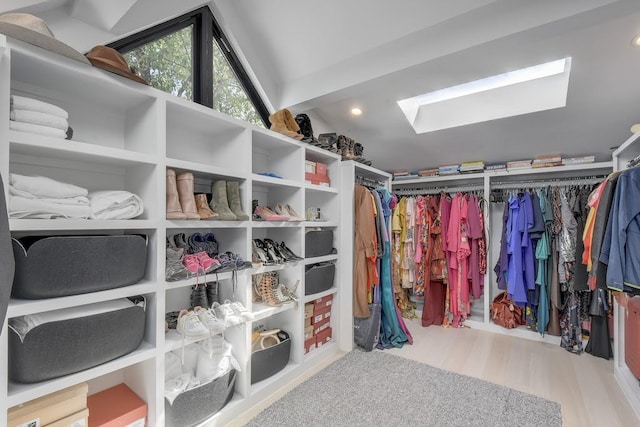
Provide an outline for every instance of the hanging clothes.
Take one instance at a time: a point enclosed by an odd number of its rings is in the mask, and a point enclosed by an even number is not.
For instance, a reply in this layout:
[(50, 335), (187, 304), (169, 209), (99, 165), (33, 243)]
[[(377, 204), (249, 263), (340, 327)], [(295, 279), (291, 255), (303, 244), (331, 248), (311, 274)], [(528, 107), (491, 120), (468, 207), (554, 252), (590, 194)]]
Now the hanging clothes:
[(376, 250), (377, 240), (375, 226), (375, 219), (372, 198), (371, 194), (367, 188), (359, 185), (355, 185), (354, 190), (354, 203), (355, 211), (354, 217), (355, 221), (354, 254), (353, 302), (354, 316), (357, 317), (366, 318), (370, 316), (369, 303), (369, 296), (372, 286), (377, 283), (376, 262), (377, 251)]

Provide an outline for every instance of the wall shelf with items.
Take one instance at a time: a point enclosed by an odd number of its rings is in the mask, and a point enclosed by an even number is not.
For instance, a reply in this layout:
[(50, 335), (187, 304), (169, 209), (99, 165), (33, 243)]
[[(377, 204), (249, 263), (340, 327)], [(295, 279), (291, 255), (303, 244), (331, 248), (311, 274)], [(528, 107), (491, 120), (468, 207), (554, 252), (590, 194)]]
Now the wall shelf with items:
[[(280, 281), (293, 289), (298, 302), (309, 297), (304, 296), (304, 260), (167, 281), (165, 277), (167, 237), (177, 234), (214, 233), (221, 251), (229, 251), (247, 261), (252, 261), (252, 239), (269, 239), (281, 243), (298, 256), (304, 256), (306, 231), (322, 228), (334, 232), (337, 251), (342, 254), (340, 231), (340, 156), (241, 121), (202, 106), (19, 42), (11, 42), (0, 56), (0, 95), (7, 101), (0, 106), (0, 122), (7, 124), (0, 132), (0, 171), (6, 184), (10, 172), (27, 176), (41, 176), (93, 190), (124, 190), (138, 195), (143, 200), (144, 212), (134, 219), (40, 219), (10, 218), (10, 228), (14, 237), (67, 235), (72, 236), (146, 234), (148, 238), (145, 277), (129, 286), (42, 300), (11, 299), (8, 311), (9, 319), (31, 314), (38, 315), (61, 309), (81, 310), (86, 305), (143, 295), (146, 301), (144, 338), (135, 350), (114, 360), (72, 374), (33, 384), (12, 384), (6, 375), (0, 376), (0, 420), (6, 419), (7, 408), (85, 381), (91, 395), (123, 381), (148, 404), (147, 424), (161, 426), (165, 419), (164, 364), (167, 352), (182, 348), (182, 338), (174, 331), (165, 334), (165, 314), (188, 307), (193, 286), (217, 283), (219, 299), (239, 302), (254, 316), (254, 320), (225, 329), (225, 336), (241, 368), (235, 377), (232, 401), (209, 419), (224, 424), (340, 349), (336, 346), (324, 348), (322, 357), (303, 358), (303, 304), (285, 303), (278, 308), (253, 301), (252, 276), (277, 272)], [(237, 183), (243, 211), (251, 217), (254, 199), (262, 207), (292, 206), (302, 221), (268, 221), (166, 220), (166, 169), (194, 174), (194, 193), (205, 193), (210, 201), (214, 182)], [(37, 135), (9, 129), (10, 95), (29, 97), (55, 105), (67, 111), (73, 134), (71, 140)], [(282, 328), (289, 333), (291, 349), (285, 368), (265, 380), (251, 384), (251, 339), (254, 327)], [(325, 164), (331, 187), (306, 184), (304, 170), (307, 158)], [(0, 363), (8, 373), (9, 328), (5, 326), (0, 337)], [(318, 223), (305, 220), (306, 206), (319, 207), (329, 221)], [(338, 298), (350, 281), (341, 282), (336, 272), (336, 283), (328, 292)], [(342, 325), (336, 316), (334, 338), (351, 331), (350, 321)], [(339, 271), (338, 255), (312, 259), (319, 262), (330, 260)]]

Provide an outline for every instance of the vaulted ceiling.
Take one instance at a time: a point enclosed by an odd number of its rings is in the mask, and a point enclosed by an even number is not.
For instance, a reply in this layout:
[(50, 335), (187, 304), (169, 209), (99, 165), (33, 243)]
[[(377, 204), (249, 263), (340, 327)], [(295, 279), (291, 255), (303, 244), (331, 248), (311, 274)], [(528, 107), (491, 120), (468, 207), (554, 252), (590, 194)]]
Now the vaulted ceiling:
[[(556, 153), (566, 155), (595, 154), (600, 161), (608, 159), (612, 149), (630, 136), (630, 125), (640, 121), (640, 50), (630, 42), (640, 31), (640, 0), (550, 0), (528, 1), (498, 0), (394, 0), (326, 0), (315, 2), (288, 0), (214, 0), (210, 2), (159, 0), (6, 0), (0, 3), (0, 12), (23, 10), (44, 17), (58, 38), (85, 52), (96, 44), (105, 43), (203, 5), (210, 6), (273, 109), (288, 108), (295, 113), (310, 113), (315, 133), (333, 131), (347, 135), (364, 144), (366, 157), (374, 161), (374, 166), (387, 170), (403, 168), (415, 169), (479, 159), (490, 163)], [(395, 102), (401, 99), (568, 56), (573, 57), (566, 107), (420, 134), (416, 134)], [(363, 115), (354, 118), (349, 112), (354, 105), (363, 109)]]

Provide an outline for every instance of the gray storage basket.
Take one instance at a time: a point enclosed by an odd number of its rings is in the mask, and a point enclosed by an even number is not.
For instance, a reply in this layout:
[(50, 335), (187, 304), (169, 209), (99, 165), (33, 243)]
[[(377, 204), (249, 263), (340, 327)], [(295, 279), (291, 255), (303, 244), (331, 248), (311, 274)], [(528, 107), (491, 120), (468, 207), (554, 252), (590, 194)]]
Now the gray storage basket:
[(15, 298), (36, 299), (59, 297), (81, 294), (121, 287), (137, 283), (144, 277), (147, 259), (147, 237), (142, 235), (86, 235), (82, 236), (34, 236), (17, 239), (12, 239), (16, 268), (12, 294)]
[[(86, 370), (125, 355), (138, 348), (143, 340), (145, 325), (145, 312), (144, 303), (134, 306), (83, 317), (68, 319), (41, 324), (29, 330), (22, 340), (13, 328), (9, 327), (9, 380), (21, 383), (31, 383), (43, 381)], [(144, 302), (144, 297), (139, 296), (128, 298), (135, 302)]]
[(198, 425), (214, 415), (224, 407), (233, 397), (237, 371), (232, 369), (230, 372), (210, 382), (185, 391), (176, 397), (172, 405), (165, 398), (165, 427), (185, 427)]
[(328, 255), (335, 253), (335, 249), (333, 247), (333, 230), (320, 229), (318, 230), (310, 230), (305, 233), (305, 258), (310, 258)]
[(305, 267), (305, 296), (315, 294), (329, 289), (333, 287), (335, 275), (335, 263), (331, 262), (325, 262), (321, 263), (313, 264)]
[(285, 368), (289, 361), (291, 348), (291, 340), (289, 336), (278, 344), (262, 350), (254, 351), (251, 356), (251, 384), (258, 382), (270, 377)]

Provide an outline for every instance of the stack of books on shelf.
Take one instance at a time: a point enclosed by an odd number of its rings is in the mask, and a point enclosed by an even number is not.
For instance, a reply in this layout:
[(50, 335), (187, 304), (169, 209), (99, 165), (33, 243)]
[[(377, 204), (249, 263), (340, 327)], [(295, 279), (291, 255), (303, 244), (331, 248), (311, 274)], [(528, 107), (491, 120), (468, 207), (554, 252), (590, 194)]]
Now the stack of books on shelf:
[(499, 164), (486, 165), (485, 167), (485, 171), (494, 172), (505, 171), (507, 170), (507, 166), (506, 163), (501, 163)]
[(450, 175), (459, 174), (460, 172), (460, 166), (458, 165), (443, 165), (438, 168), (439, 175)]
[(534, 159), (532, 165), (533, 168), (551, 167), (556, 166), (562, 166), (562, 159), (560, 155), (546, 155), (544, 156), (539, 156)]
[(509, 171), (527, 169), (531, 169), (531, 165), (532, 161), (530, 160), (519, 160), (515, 161), (511, 161), (507, 162), (507, 168)]
[(439, 170), (438, 168), (434, 168), (432, 169), (426, 169), (420, 170), (418, 171), (418, 175), (421, 177), (433, 176), (437, 176), (439, 172)]
[(409, 179), (416, 178), (419, 176), (415, 173), (407, 170), (397, 170), (399, 171), (394, 171), (392, 172), (393, 180)]
[(461, 164), (459, 169), (461, 173), (476, 173), (484, 171), (485, 165), (483, 161), (472, 161), (470, 162), (464, 162)]
[(582, 164), (593, 163), (595, 162), (595, 158), (594, 154), (589, 156), (583, 156), (577, 157), (563, 158), (561, 161), (562, 165), (567, 165)]

